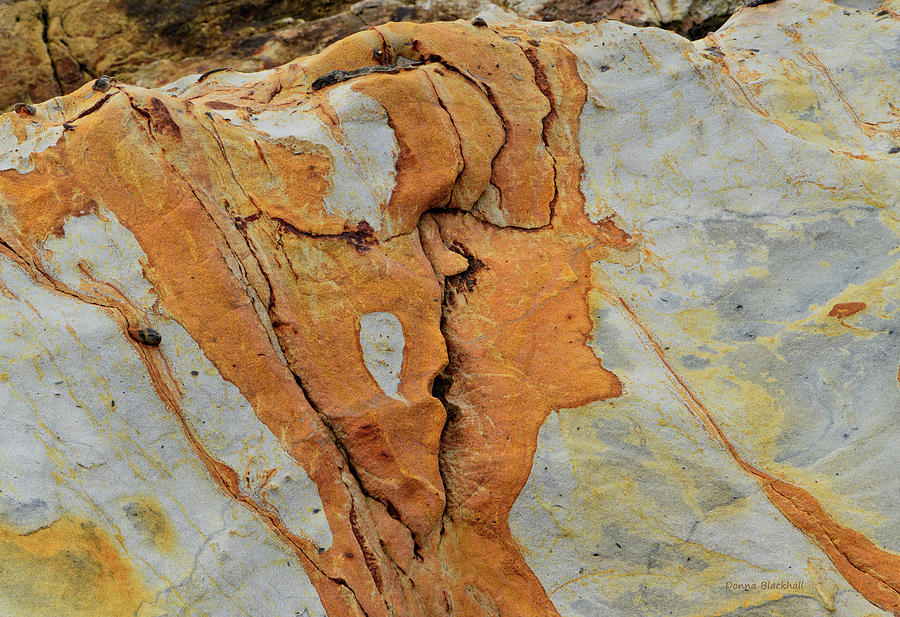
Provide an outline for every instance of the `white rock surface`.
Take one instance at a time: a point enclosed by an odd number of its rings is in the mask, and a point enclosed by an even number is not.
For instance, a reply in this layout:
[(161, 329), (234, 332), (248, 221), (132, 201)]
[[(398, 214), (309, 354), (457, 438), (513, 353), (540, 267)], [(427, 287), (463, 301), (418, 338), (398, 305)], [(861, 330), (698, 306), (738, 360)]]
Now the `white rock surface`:
[(403, 397), (398, 392), (401, 381), (404, 348), (405, 344), (402, 325), (396, 316), (389, 312), (372, 312), (360, 316), (360, 331), (359, 338), (366, 368), (382, 390), (387, 396), (403, 401)]
[(38, 124), (28, 124), (24, 139), (20, 141), (13, 131), (11, 122), (9, 118), (5, 118), (0, 121), (0, 171), (11, 169), (15, 169), (20, 173), (27, 173), (34, 169), (32, 154), (41, 152), (57, 144), (65, 129), (61, 126), (42, 127)]
[[(98, 521), (136, 565), (150, 597), (141, 607), (141, 615), (243, 614), (282, 616), (287, 606), (300, 615), (324, 616), (320, 600), (294, 555), (254, 513), (220, 491), (196, 456), (176, 413), (162, 402), (139, 356), (109, 311), (38, 285), (20, 266), (0, 255), (0, 400), (5, 428), (0, 434), (0, 519), (24, 534), (52, 525), (63, 514)], [(79, 264), (97, 281), (116, 287), (127, 300), (147, 313), (164, 339), (159, 349), (181, 391), (179, 405), (194, 437), (214, 456), (241, 471), (247, 481), (240, 490), (251, 499), (274, 507), (291, 530), (327, 548), (332, 539), (316, 489), (302, 468), (290, 459), (233, 385), (224, 381), (183, 328), (158, 310), (153, 289), (142, 273), (143, 254), (131, 235), (108, 211), (69, 219), (62, 236), (45, 243), (47, 271), (72, 289), (84, 292), (98, 287), (78, 272)], [(143, 525), (133, 517), (149, 509), (162, 521), (156, 527)], [(20, 614), (30, 606), (5, 596), (7, 614)], [(210, 594), (211, 585), (223, 593)]]
[[(819, 550), (788, 522), (692, 416), (671, 379), (674, 370), (708, 408), (743, 458), (809, 491), (841, 523), (862, 532), (887, 551), (900, 552), (900, 478), (892, 471), (900, 465), (898, 350), (900, 343), (900, 277), (897, 209), (900, 204), (900, 79), (900, 28), (895, 17), (828, 4), (779, 1), (777, 27), (765, 7), (741, 10), (716, 34), (693, 44), (671, 33), (610, 23), (593, 26), (559, 26), (561, 31), (578, 33), (579, 72), (590, 88), (580, 133), (588, 214), (596, 221), (612, 216), (643, 245), (639, 254), (596, 263), (595, 318), (594, 348), (606, 366), (623, 380), (625, 397), (551, 415), (542, 429), (531, 477), (511, 513), (510, 524), (530, 563), (564, 617), (611, 615), (683, 615), (702, 614), (884, 615), (848, 585)], [(757, 583), (769, 579), (804, 582), (802, 590), (732, 590), (726, 583)], [(863, 302), (867, 308), (845, 320), (829, 315), (834, 304)], [(644, 329), (662, 347), (669, 369), (646, 343)], [(608, 295), (623, 297), (634, 316)]]
[(389, 201), (395, 185), (396, 165), (399, 154), (399, 145), (389, 124), (387, 114), (381, 104), (365, 94), (354, 91), (349, 83), (336, 87), (328, 93), (328, 100), (339, 124), (331, 126), (309, 105), (301, 105), (292, 110), (266, 111), (250, 116), (249, 124), (273, 138), (294, 138), (296, 147), (301, 151), (316, 147), (324, 148), (329, 153), (332, 164), (331, 187), (325, 198), (325, 212), (344, 217), (351, 223), (367, 222), (377, 232), (386, 231), (390, 234), (393, 230), (385, 227), (388, 223), (382, 219), (382, 213)]

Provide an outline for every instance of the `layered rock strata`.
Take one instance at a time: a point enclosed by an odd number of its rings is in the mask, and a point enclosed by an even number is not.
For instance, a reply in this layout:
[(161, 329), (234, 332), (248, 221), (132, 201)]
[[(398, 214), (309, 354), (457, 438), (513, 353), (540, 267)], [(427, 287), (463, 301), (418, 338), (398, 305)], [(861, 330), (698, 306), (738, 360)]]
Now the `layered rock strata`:
[(896, 55), (900, 29), (896, 4), (867, 11), (815, 0), (782, 1), (739, 11), (722, 29), (695, 44), (670, 32), (607, 22), (589, 25), (523, 21), (387, 24), (353, 35), (310, 57), (254, 74), (220, 71), (192, 75), (157, 89), (103, 81), (0, 117), (0, 394), (6, 430), (0, 436), (0, 607), (9, 614), (431, 616), (701, 614), (883, 615), (900, 612), (900, 527), (897, 478), (898, 340), (898, 225), (900, 138)]
[(485, 0), (363, 0), (356, 3), (332, 0), (265, 2), (258, 0), (212, 0), (185, 2), (167, 0), (0, 0), (0, 109), (8, 109), (17, 102), (39, 102), (74, 90), (105, 73), (139, 86), (155, 87), (189, 73), (223, 68), (250, 71), (272, 68), (313, 52), (367, 27), (394, 21), (431, 22), (475, 17), (520, 16), (536, 20), (595, 21), (604, 17), (638, 25), (658, 25), (698, 39), (722, 23), (739, 4), (738, 0), (699, 0), (658, 3), (651, 0), (604, 0), (600, 2), (559, 2), (555, 0), (523, 0), (495, 3)]

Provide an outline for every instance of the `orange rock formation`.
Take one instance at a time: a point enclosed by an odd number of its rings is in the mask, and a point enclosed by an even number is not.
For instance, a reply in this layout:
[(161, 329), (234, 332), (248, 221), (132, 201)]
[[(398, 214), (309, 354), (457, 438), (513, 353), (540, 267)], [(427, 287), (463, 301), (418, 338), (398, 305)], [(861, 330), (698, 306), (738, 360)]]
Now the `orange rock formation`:
[[(35, 157), (33, 172), (0, 172), (0, 233), (2, 254), (26, 267), (41, 285), (105, 308), (124, 332), (154, 324), (117, 286), (101, 281), (73, 289), (45, 268), (40, 248), (70, 217), (111, 212), (136, 238), (148, 258), (140, 266), (159, 294), (159, 309), (183, 325), (227, 382), (232, 382), (318, 487), (335, 541), (326, 551), (287, 528), (274, 510), (241, 494), (241, 472), (214, 458), (183, 424), (207, 472), (224, 491), (250, 508), (295, 552), (330, 615), (384, 616), (467, 615), (558, 615), (506, 525), (507, 515), (529, 474), (539, 429), (549, 412), (618, 396), (622, 386), (585, 343), (593, 328), (588, 307), (592, 263), (634, 245), (612, 218), (593, 223), (585, 213), (578, 139), (579, 119), (587, 94), (563, 35), (549, 27), (540, 38), (517, 27), (492, 28), (458, 23), (433, 25), (388, 24), (347, 38), (320, 53), (239, 83), (227, 73), (199, 77), (182, 96), (115, 83), (106, 92), (87, 87), (37, 107), (36, 115), (9, 114), (13, 131), (21, 141), (36, 122), (48, 127), (68, 125), (58, 143)], [(393, 188), (375, 220), (325, 206), (338, 164), (326, 149), (291, 137), (274, 138), (253, 128), (254, 119), (303, 108), (348, 148), (354, 139), (329, 93), (346, 85), (382, 105), (399, 147)], [(811, 495), (741, 461), (724, 434), (686, 387), (676, 385), (704, 425), (764, 487), (777, 507), (823, 549), (853, 586), (880, 607), (900, 612), (900, 559), (833, 521)], [(403, 327), (402, 378), (394, 391), (372, 376), (359, 342), (363, 315), (391, 312)], [(172, 375), (163, 352), (132, 339), (163, 402), (178, 416), (183, 385)], [(843, 317), (859, 310), (835, 307), (831, 314)]]

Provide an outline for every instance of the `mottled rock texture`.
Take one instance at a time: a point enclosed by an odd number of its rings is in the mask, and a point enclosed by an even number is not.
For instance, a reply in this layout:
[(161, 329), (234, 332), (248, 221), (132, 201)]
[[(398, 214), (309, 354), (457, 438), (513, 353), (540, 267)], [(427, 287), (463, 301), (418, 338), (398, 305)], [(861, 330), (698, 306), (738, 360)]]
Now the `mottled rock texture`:
[(68, 95), (0, 117), (0, 615), (45, 616), (199, 615), (423, 617), (427, 616), (770, 615), (859, 617), (900, 613), (900, 482), (899, 475), (900, 221), (900, 27), (896, 2), (860, 10), (820, 0), (783, 0), (738, 11), (719, 31), (693, 43), (671, 32), (610, 22), (571, 25), (507, 19), (487, 23), (387, 24), (345, 38), (314, 56), (254, 74), (224, 71), (191, 75), (158, 89), (92, 82)]
[(393, 21), (425, 22), (469, 18), (481, 14), (489, 18), (503, 15), (542, 20), (591, 21), (606, 17), (638, 25), (659, 25), (696, 38), (721, 24), (739, 4), (736, 0), (671, 0), (668, 4), (651, 0), (604, 0), (597, 2), (576, 2), (549, 0), (517, 0), (493, 3), (488, 0), (366, 0), (359, 2), (324, 0), (284, 0), (277, 2), (251, 0), (0, 0), (0, 109), (7, 109), (18, 101), (32, 102), (71, 92), (93, 78), (108, 74), (137, 85), (153, 88), (189, 73), (225, 68), (248, 71), (272, 68), (313, 52), (365, 28)]

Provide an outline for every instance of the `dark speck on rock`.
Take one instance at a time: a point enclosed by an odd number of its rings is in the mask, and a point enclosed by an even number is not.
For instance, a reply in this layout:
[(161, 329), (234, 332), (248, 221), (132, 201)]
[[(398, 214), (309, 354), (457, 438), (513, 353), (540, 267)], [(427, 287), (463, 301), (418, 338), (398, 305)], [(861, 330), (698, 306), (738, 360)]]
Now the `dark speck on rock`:
[(476, 17), (471, 22), (473, 26), (480, 27), (486, 27), (487, 25), (486, 21), (482, 18), (478, 17)]

